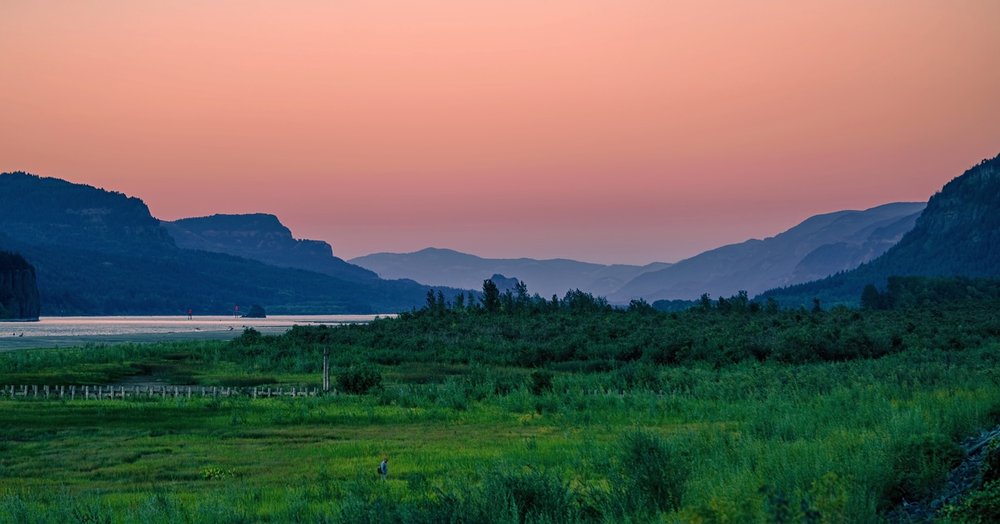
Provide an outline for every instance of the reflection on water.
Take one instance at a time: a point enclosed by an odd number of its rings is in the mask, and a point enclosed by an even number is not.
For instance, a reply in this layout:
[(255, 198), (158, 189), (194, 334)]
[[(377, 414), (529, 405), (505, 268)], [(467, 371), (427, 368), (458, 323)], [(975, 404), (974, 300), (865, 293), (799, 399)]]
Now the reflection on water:
[(182, 333), (195, 334), (199, 332), (213, 333), (233, 331), (235, 335), (250, 327), (266, 333), (284, 332), (294, 325), (333, 325), (368, 322), (380, 316), (384, 317), (393, 315), (310, 315), (290, 316), (270, 316), (264, 319), (236, 318), (229, 316), (196, 316), (191, 319), (185, 316), (168, 316), (88, 317), (42, 317), (38, 322), (0, 322), (0, 345), (4, 338), (17, 337), (29, 338), (42, 337), (66, 337)]

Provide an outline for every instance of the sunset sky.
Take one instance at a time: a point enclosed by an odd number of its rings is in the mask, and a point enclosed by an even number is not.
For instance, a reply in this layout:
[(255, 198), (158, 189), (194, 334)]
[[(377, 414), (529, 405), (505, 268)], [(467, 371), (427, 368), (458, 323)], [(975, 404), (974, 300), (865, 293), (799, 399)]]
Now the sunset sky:
[(487, 256), (565, 257), (602, 262), (673, 261), (722, 244), (775, 234), (816, 213), (925, 199), (969, 166), (1000, 151), (1000, 0), (746, 1), (742, 0), (264, 1), (1, 1), (0, 6), (0, 171), (23, 170), (140, 196), (161, 220), (223, 213), (274, 212), (300, 237), (328, 240), (345, 259), (375, 251), (410, 251), (429, 246), (448, 247)]

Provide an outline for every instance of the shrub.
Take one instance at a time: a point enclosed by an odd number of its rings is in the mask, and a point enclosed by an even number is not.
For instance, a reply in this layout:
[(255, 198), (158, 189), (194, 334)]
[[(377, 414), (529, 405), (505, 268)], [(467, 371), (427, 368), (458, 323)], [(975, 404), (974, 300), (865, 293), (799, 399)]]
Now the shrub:
[(685, 484), (690, 473), (690, 461), (686, 453), (680, 449), (675, 443), (666, 441), (656, 435), (642, 431), (635, 431), (628, 434), (623, 438), (621, 447), (619, 479), (612, 483), (612, 489), (604, 503), (606, 514), (622, 517), (638, 513), (653, 514), (678, 508), (684, 492)]
[(569, 485), (556, 475), (541, 471), (531, 470), (524, 472), (500, 469), (485, 477), (478, 503), (478, 514), (486, 521), (492, 521), (498, 512), (506, 512), (518, 522), (547, 522), (554, 523), (579, 521), (575, 516), (574, 494)]
[(989, 483), (993, 481), (1000, 480), (1000, 439), (994, 439), (987, 447), (982, 468), (982, 479), (984, 484)]
[(612, 386), (616, 389), (628, 390), (637, 389), (655, 391), (662, 389), (662, 384), (656, 367), (652, 365), (632, 362), (617, 370), (612, 377)]
[(927, 498), (939, 487), (946, 477), (948, 472), (963, 459), (964, 453), (960, 446), (941, 434), (927, 434), (913, 437), (899, 445), (894, 453), (890, 483), (888, 487), (884, 502), (894, 505), (905, 499), (911, 501)]
[(249, 328), (245, 328), (242, 334), (233, 340), (233, 345), (246, 346), (252, 346), (261, 343), (263, 339), (263, 334), (251, 327)]
[(984, 524), (1000, 522), (1000, 481), (994, 481), (987, 484), (982, 488), (967, 495), (960, 505), (946, 507), (940, 521), (967, 524)]
[(536, 370), (530, 374), (530, 391), (535, 395), (540, 395), (553, 389), (553, 373), (545, 370)]
[(202, 471), (202, 478), (205, 480), (221, 480), (233, 477), (235, 474), (233, 470), (214, 466), (207, 466)]
[(360, 366), (354, 366), (337, 376), (337, 383), (338, 389), (346, 393), (359, 394), (363, 394), (373, 389), (380, 388), (382, 381), (382, 375), (378, 370), (369, 366), (364, 365)]

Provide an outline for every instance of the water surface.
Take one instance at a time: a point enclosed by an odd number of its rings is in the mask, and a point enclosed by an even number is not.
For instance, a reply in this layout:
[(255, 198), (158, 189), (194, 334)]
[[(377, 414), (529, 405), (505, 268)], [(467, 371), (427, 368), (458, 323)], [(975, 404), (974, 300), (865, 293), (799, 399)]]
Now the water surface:
[(245, 328), (253, 328), (263, 333), (274, 334), (283, 333), (295, 325), (340, 325), (354, 323), (366, 323), (382, 315), (276, 315), (261, 319), (239, 318), (227, 316), (143, 316), (67, 317), (42, 317), (38, 322), (0, 322), (0, 350), (25, 348), (60, 347), (92, 343), (149, 342), (173, 340), (226, 339), (240, 335)]

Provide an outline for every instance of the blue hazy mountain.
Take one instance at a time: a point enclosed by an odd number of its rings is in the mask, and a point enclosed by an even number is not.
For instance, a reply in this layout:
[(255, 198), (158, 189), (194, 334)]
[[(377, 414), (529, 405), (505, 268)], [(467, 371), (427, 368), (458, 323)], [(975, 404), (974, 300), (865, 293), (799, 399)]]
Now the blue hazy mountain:
[(294, 238), (291, 232), (276, 216), (269, 214), (218, 214), (206, 217), (188, 218), (162, 224), (180, 248), (230, 254), (276, 266), (303, 269), (353, 281), (375, 280), (379, 277), (373, 272), (356, 265), (350, 264), (333, 255), (332, 247), (327, 242)]
[(810, 303), (814, 297), (825, 303), (857, 303), (864, 288), (868, 283), (884, 289), (889, 276), (948, 276), (1000, 278), (1000, 156), (982, 162), (951, 181), (932, 197), (910, 231), (896, 244), (879, 257), (855, 269), (820, 280), (771, 291), (765, 294), (775, 298), (784, 305), (792, 306)]
[(643, 298), (651, 302), (663, 299), (694, 299), (705, 293), (715, 296), (731, 296), (744, 289), (752, 296), (769, 289), (813, 280), (853, 268), (882, 254), (902, 238), (903, 234), (910, 230), (926, 203), (892, 203), (861, 211), (841, 211), (813, 216), (787, 231), (762, 240), (755, 239), (710, 250), (660, 270), (639, 275), (608, 298), (613, 301), (622, 302), (634, 298)]
[(611, 293), (636, 276), (646, 272), (664, 268), (671, 264), (655, 263), (643, 266), (633, 265), (605, 265), (565, 259), (549, 259), (543, 260), (527, 258), (507, 259), (497, 259), (485, 258), (448, 249), (427, 248), (413, 253), (377, 253), (351, 259), (350, 262), (373, 271), (383, 278), (403, 278), (410, 279), (429, 285), (439, 285), (462, 288), (480, 289), (484, 280), (494, 275), (503, 275), (525, 282), (530, 293), (538, 293), (546, 297), (556, 294), (561, 296), (573, 288), (603, 296)]
[(360, 278), (336, 277), (311, 271), (275, 266), (229, 254), (181, 248), (140, 199), (86, 185), (21, 173), (0, 173), (0, 250), (18, 252), (35, 265), (43, 315), (178, 314), (191, 309), (197, 314), (219, 314), (231, 312), (234, 305), (262, 304), (269, 313), (354, 313), (398, 311), (422, 305), (428, 288), (411, 281), (389, 281), (373, 278), (362, 270), (349, 270)]

